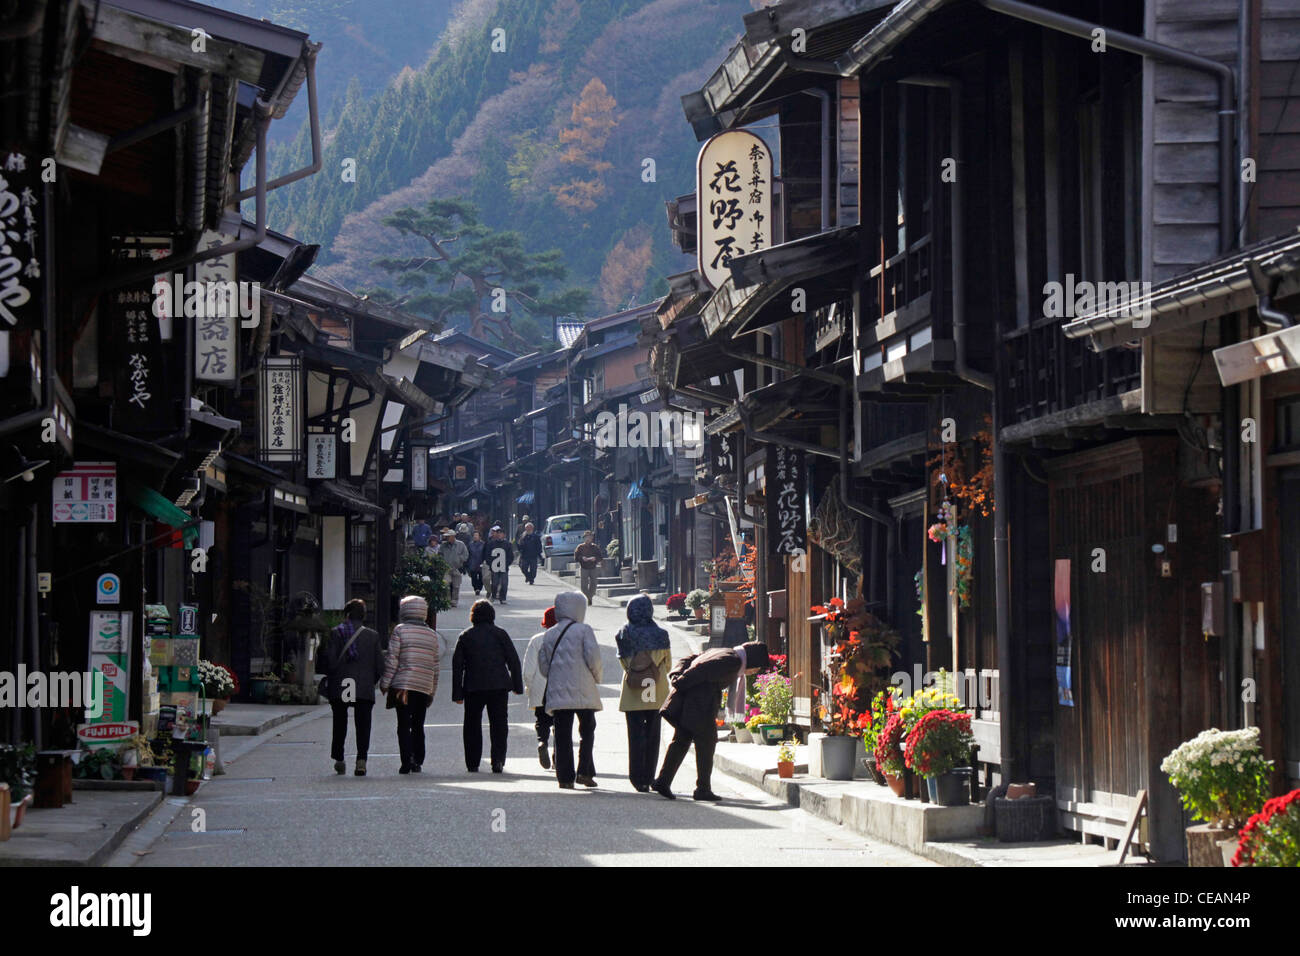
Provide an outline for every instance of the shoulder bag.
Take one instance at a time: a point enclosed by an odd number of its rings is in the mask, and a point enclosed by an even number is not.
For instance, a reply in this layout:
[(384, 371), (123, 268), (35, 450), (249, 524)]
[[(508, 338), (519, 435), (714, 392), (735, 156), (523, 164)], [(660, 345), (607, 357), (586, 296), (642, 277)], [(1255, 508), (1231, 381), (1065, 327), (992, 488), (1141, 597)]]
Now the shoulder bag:
[[(567, 631), (575, 622), (570, 620), (563, 630), (561, 631), (554, 647), (548, 660), (548, 665), (553, 662), (555, 654), (558, 650), (560, 644)], [(546, 708), (547, 697), (551, 684), (548, 672), (547, 687), (543, 695), (542, 708)]]

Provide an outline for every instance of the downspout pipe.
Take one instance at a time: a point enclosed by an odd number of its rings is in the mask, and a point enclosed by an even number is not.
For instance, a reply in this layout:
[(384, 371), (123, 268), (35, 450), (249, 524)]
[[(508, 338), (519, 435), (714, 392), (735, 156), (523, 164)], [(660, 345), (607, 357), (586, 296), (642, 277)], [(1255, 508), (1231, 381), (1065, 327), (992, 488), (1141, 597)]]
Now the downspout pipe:
[(1219, 201), (1220, 253), (1226, 253), (1233, 248), (1236, 240), (1237, 182), (1234, 159), (1235, 123), (1237, 115), (1236, 76), (1232, 68), (1214, 60), (1143, 38), (1015, 0), (977, 0), (981, 5), (994, 12), (1046, 28), (1091, 41), (1098, 30), (1102, 30), (1107, 47), (1213, 75), (1219, 86)]
[[(323, 165), (316, 79), (316, 69), (317, 47), (305, 51), (306, 79), (308, 92), (309, 118), (312, 153), (312, 163), (300, 169), (279, 177), (265, 184), (264, 191), (270, 191), (305, 178), (318, 172)], [(258, 186), (240, 191), (231, 198), (235, 202), (240, 202), (257, 195)]]

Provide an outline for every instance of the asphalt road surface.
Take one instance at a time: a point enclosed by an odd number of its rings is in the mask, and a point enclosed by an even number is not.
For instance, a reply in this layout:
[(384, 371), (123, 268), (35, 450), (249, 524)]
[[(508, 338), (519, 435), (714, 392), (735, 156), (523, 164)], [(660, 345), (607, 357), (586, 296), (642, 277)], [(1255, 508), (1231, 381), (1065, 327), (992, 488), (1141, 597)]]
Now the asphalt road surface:
[[(188, 800), (172, 797), (118, 852), (112, 864), (142, 866), (645, 865), (932, 865), (904, 850), (873, 842), (777, 801), (761, 790), (715, 771), (712, 788), (725, 799), (721, 804), (696, 803), (689, 797), (694, 786), (693, 755), (689, 755), (674, 783), (677, 801), (634, 791), (627, 779), (626, 728), (617, 707), (620, 672), (613, 637), (625, 619), (625, 610), (599, 597), (587, 615), (603, 648), (605, 677), (595, 743), (598, 788), (562, 791), (537, 759), (531, 714), (522, 697), (511, 695), (509, 754), (503, 775), (490, 774), (485, 715), (483, 760), (479, 774), (465, 772), (461, 739), (463, 709), (450, 701), (449, 659), (426, 719), (427, 755), (422, 775), (398, 775), (395, 713), (376, 703), (367, 777), (352, 776), (355, 743), (349, 726), (347, 775), (336, 775), (329, 756), (330, 716), (325, 706), (276, 729)], [(507, 605), (497, 607), (497, 622), (514, 637), (520, 656), (558, 590), (570, 587), (543, 570), (529, 587), (516, 566), (512, 573)], [(466, 577), (459, 608), (439, 615), (439, 630), (452, 638), (467, 625), (472, 593)], [(691, 651), (672, 628), (675, 658)], [(664, 725), (661, 746), (666, 748), (672, 729)]]

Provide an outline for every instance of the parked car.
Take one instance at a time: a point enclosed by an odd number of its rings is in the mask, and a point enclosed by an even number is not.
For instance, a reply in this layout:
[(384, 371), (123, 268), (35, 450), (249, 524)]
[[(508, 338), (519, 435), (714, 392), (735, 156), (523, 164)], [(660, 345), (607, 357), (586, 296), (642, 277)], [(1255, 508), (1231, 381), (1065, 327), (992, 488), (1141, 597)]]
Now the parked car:
[(584, 533), (592, 529), (590, 518), (584, 514), (568, 514), (549, 517), (542, 532), (543, 552), (546, 558), (557, 556), (571, 556), (582, 541)]

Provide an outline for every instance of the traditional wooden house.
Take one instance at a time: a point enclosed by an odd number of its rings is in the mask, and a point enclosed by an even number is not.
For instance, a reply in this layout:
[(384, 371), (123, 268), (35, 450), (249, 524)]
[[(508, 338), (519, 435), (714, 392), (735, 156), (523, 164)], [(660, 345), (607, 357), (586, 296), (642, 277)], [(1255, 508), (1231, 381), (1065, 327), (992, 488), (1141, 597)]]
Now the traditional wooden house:
[[(0, 114), (6, 228), (22, 242), (9, 247), (23, 272), (6, 271), (0, 351), (6, 416), (0, 427), (13, 472), (32, 481), (5, 484), (0, 540), (0, 571), (18, 586), (0, 645), (0, 666), (82, 670), (92, 661), (88, 632), (118, 634), (98, 649), (120, 677), (120, 720), (140, 718), (144, 701), (141, 648), (145, 604), (167, 604), (173, 615), (194, 593), (193, 549), (209, 544), (187, 506), (200, 489), (195, 476), (211, 466), (238, 426), (194, 397), (196, 384), (230, 371), (198, 348), (211, 329), (163, 292), (184, 282), (236, 279), (213, 271), (265, 236), (265, 192), (311, 174), (316, 164), (273, 180), (266, 173), (266, 130), (307, 83), (315, 129), (314, 63), (318, 46), (300, 32), (192, 3), (140, 0), (98, 5), (59, 1), (28, 5), (4, 21), (0, 47), (4, 107)], [(62, 741), (81, 715), (67, 709), (15, 717), (0, 733), (38, 742), (56, 726)], [(255, 229), (236, 238), (235, 204), (256, 197)], [(218, 329), (229, 336), (229, 321), (256, 324), (259, 315), (235, 316), (234, 305)], [(240, 173), (255, 155), (253, 185), (241, 191)]]

